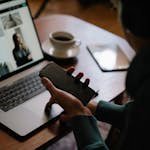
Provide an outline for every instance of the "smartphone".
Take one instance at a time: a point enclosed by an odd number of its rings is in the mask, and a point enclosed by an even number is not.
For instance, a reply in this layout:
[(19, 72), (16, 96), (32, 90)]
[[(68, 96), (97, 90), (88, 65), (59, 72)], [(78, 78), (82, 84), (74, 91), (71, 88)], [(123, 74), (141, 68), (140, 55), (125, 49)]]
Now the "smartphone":
[(95, 61), (102, 71), (106, 72), (113, 71), (127, 71), (127, 70), (129, 66), (130, 62), (128, 58), (121, 48), (120, 47), (119, 45), (113, 44), (102, 44), (104, 45), (96, 44), (98, 45), (94, 44), (96, 45), (88, 45), (87, 48), (89, 51), (91, 55)]
[(98, 95), (93, 89), (86, 85), (82, 82), (80, 80), (76, 80), (74, 76), (70, 74), (69, 74), (61, 67), (55, 63), (53, 62), (51, 62), (41, 70), (39, 74), (40, 77), (46, 77), (58, 88), (65, 91), (70, 93), (79, 99), (85, 105), (87, 105), (89, 101), (93, 98)]

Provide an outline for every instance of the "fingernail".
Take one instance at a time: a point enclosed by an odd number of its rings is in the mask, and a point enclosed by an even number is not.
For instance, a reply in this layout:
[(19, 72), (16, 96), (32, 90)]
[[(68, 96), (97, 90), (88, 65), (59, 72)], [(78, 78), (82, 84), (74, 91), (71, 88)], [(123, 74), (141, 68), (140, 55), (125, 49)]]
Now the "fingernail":
[(98, 96), (100, 90), (97, 90), (95, 94), (95, 97)]
[(79, 82), (81, 78), (82, 78), (84, 74), (81, 72), (75, 77), (75, 82)]
[(84, 76), (85, 75), (81, 72), (75, 77), (76, 79), (77, 80), (78, 80)]
[(83, 84), (83, 86), (88, 86), (90, 82), (90, 79), (88, 77)]
[(67, 72), (67, 74), (71, 75), (74, 71), (76, 69), (72, 67), (73, 68), (70, 68)]

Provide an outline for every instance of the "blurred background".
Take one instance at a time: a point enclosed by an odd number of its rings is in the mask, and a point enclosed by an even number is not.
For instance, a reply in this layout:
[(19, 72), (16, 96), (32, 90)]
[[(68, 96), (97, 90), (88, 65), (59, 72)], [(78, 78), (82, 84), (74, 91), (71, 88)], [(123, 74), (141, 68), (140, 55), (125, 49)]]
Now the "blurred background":
[[(122, 37), (125, 37), (121, 28), (121, 23), (120, 25), (119, 20), (116, 8), (113, 6), (111, 0), (28, 0), (31, 11), (33, 17), (36, 18), (47, 16), (53, 14), (66, 14), (74, 16), (82, 19), (98, 26), (109, 31)], [(42, 7), (41, 11), (38, 10)], [(43, 5), (44, 7), (41, 6)]]

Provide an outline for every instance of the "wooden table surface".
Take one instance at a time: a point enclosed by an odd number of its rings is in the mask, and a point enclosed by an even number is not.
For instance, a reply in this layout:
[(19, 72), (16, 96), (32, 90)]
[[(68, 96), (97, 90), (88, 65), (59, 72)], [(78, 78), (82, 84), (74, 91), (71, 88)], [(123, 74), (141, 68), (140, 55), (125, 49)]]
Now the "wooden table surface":
[[(77, 18), (71, 16), (63, 15), (52, 15), (47, 17), (38, 19), (35, 22), (38, 32), (41, 43), (48, 39), (49, 33), (56, 31), (67, 31), (73, 34), (76, 38), (81, 40), (82, 43), (80, 47), (80, 52), (75, 60), (74, 65), (76, 68), (76, 73), (80, 71), (84, 72), (85, 76), (91, 79), (90, 86), (96, 90), (100, 90), (97, 100), (101, 100), (102, 99), (108, 101), (112, 100), (115, 97), (124, 91), (124, 84), (126, 73), (125, 71), (121, 72), (102, 72), (97, 65), (85, 47), (89, 44), (98, 43), (117, 43), (122, 49), (128, 57), (131, 60), (134, 55), (133, 51), (130, 47), (125, 40), (113, 34), (91, 24)], [(17, 140), (2, 130), (0, 130), (0, 150), (17, 150), (21, 149), (28, 150), (36, 149), (43, 144), (51, 140), (65, 132), (65, 128), (61, 127), (58, 121), (57, 121), (43, 129), (25, 141), (21, 142)], [(68, 66), (73, 64), (68, 62)]]

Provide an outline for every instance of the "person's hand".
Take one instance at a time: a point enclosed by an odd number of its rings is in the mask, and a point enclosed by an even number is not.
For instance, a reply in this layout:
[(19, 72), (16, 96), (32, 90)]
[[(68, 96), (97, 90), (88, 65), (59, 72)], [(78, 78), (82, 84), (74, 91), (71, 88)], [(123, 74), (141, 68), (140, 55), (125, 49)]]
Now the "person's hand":
[[(56, 103), (52, 100), (54, 99), (50, 99), (50, 101), (46, 104), (45, 111), (47, 115), (48, 115), (52, 105), (52, 104)], [(68, 76), (69, 75), (72, 75), (75, 70), (75, 68), (74, 67), (70, 67), (67, 71)], [(75, 78), (77, 79), (75, 80), (80, 80), (83, 76), (84, 74), (81, 72), (77, 74)], [(88, 78), (87, 78), (84, 83), (87, 87), (88, 86), (90, 81)]]
[[(94, 99), (90, 101), (87, 106), (89, 108), (93, 115), (95, 114), (97, 106), (97, 102), (94, 101)], [(75, 78), (78, 80), (79, 80), (85, 75), (81, 72), (77, 74)], [(74, 69), (76, 68), (72, 67), (68, 69), (67, 72), (68, 74), (72, 75), (72, 73), (76, 70)], [(89, 85), (90, 81), (90, 80), (88, 77), (87, 79), (85, 79), (84, 83), (87, 87)]]
[(50, 92), (51, 96), (50, 101), (47, 105), (47, 106), (49, 105), (50, 106), (55, 103), (59, 104), (63, 109), (64, 109), (65, 113), (62, 118), (64, 119), (62, 120), (67, 120), (75, 116), (82, 115), (92, 115), (89, 109), (83, 105), (81, 101), (71, 94), (62, 90), (59, 89), (54, 86), (52, 82), (48, 79), (46, 78), (42, 78), (42, 82), (49, 92)]
[[(79, 72), (75, 77), (76, 80), (80, 80), (84, 75), (83, 72)], [(75, 68), (74, 67), (70, 67), (67, 71), (68, 74), (71, 75), (72, 75), (75, 70)], [(87, 77), (84, 82), (84, 85), (87, 86), (89, 85), (90, 81), (89, 77), (88, 79)]]
[(90, 101), (87, 106), (89, 110), (90, 110), (93, 115), (95, 115), (95, 114), (97, 107), (98, 104), (94, 99)]

